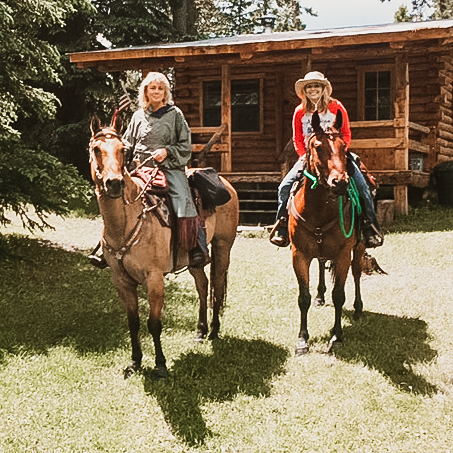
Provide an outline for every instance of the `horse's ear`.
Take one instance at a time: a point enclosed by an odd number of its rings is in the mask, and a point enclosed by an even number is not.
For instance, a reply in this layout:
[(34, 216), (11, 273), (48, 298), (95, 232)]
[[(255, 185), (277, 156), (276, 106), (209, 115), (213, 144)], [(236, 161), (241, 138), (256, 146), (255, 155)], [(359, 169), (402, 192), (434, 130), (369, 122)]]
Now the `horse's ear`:
[(115, 114), (112, 119), (111, 126), (118, 134), (121, 134), (123, 127), (124, 122), (120, 114)]
[(100, 119), (96, 116), (98, 115), (94, 115), (91, 119), (90, 127), (92, 134), (93, 135), (95, 135), (102, 129)]
[(312, 123), (312, 128), (315, 133), (319, 133), (323, 132), (323, 131), (320, 125), (320, 119), (318, 111), (315, 111), (312, 116), (311, 125)]
[(335, 121), (332, 127), (338, 131), (340, 131), (343, 124), (343, 116), (341, 111), (339, 109), (337, 112)]

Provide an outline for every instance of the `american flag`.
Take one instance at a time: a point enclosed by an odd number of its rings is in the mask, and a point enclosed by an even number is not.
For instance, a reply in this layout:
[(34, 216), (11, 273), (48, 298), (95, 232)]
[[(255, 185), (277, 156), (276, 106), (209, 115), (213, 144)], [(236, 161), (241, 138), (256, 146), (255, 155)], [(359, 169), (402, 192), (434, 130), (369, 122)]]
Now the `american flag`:
[(120, 98), (119, 100), (118, 113), (120, 113), (128, 109), (131, 104), (131, 100), (129, 95), (126, 89), (125, 85), (123, 81), (121, 81), (122, 88), (124, 92), (124, 93)]

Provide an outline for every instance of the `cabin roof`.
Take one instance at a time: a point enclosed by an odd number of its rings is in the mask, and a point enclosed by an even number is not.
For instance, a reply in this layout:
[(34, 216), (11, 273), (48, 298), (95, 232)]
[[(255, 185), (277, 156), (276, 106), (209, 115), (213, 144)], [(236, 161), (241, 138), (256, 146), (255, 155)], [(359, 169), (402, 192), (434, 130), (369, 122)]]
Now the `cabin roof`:
[(132, 47), (100, 50), (94, 51), (70, 53), (70, 60), (82, 67), (96, 66), (102, 62), (149, 58), (155, 59), (164, 58), (228, 54), (246, 52), (261, 52), (343, 46), (399, 42), (407, 43), (420, 40), (441, 39), (447, 39), (444, 44), (451, 44), (450, 40), (453, 36), (453, 20), (438, 20), (440, 21), (408, 22), (378, 25), (314, 30), (249, 34), (187, 42), (161, 43)]

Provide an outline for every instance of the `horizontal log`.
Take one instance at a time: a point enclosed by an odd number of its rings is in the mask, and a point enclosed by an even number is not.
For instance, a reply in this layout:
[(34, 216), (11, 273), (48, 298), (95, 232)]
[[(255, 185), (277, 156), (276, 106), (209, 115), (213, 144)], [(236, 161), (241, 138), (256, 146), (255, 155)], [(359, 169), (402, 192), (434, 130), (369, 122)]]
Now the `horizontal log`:
[(267, 182), (280, 183), (282, 179), (282, 174), (279, 172), (221, 172), (220, 174), (231, 183), (248, 182), (258, 183), (262, 182), (265, 183)]
[[(210, 152), (220, 152), (218, 153), (227, 152), (228, 150), (228, 145), (226, 144), (215, 144), (211, 147)], [(192, 152), (194, 153), (198, 153), (200, 152), (205, 148), (206, 144), (192, 144)]]
[(413, 122), (409, 122), (408, 124), (410, 129), (416, 131), (428, 134), (430, 133), (430, 128)]
[(429, 173), (422, 172), (418, 171), (408, 170), (392, 170), (382, 171), (372, 170), (372, 174), (380, 185), (410, 185), (418, 187), (427, 187), (429, 183)]
[(388, 138), (384, 139), (354, 139), (351, 141), (350, 148), (353, 149), (363, 149), (384, 148), (389, 148), (393, 149), (396, 148), (400, 148), (404, 146), (404, 140), (397, 138)]
[(395, 125), (393, 120), (387, 120), (383, 121), (351, 121), (350, 123), (350, 127), (353, 128), (369, 128), (386, 127), (393, 128)]
[(453, 157), (453, 148), (441, 147), (440, 146), (439, 152), (439, 156), (442, 155), (450, 157)]
[(409, 140), (409, 143), (408, 148), (412, 151), (416, 151), (422, 153), (429, 154), (430, 152), (430, 147), (431, 146), (422, 144), (414, 140)]
[(448, 141), (453, 141), (453, 133), (451, 133), (441, 129), (439, 129), (438, 132), (439, 137)]

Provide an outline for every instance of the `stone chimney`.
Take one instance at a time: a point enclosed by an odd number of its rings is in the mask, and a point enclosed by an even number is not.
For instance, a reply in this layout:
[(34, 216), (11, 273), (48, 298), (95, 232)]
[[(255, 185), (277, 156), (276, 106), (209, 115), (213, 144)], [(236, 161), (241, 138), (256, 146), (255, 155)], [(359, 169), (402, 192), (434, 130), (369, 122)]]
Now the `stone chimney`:
[(272, 33), (277, 18), (275, 15), (271, 14), (267, 14), (262, 16), (260, 20), (263, 27), (263, 33)]

